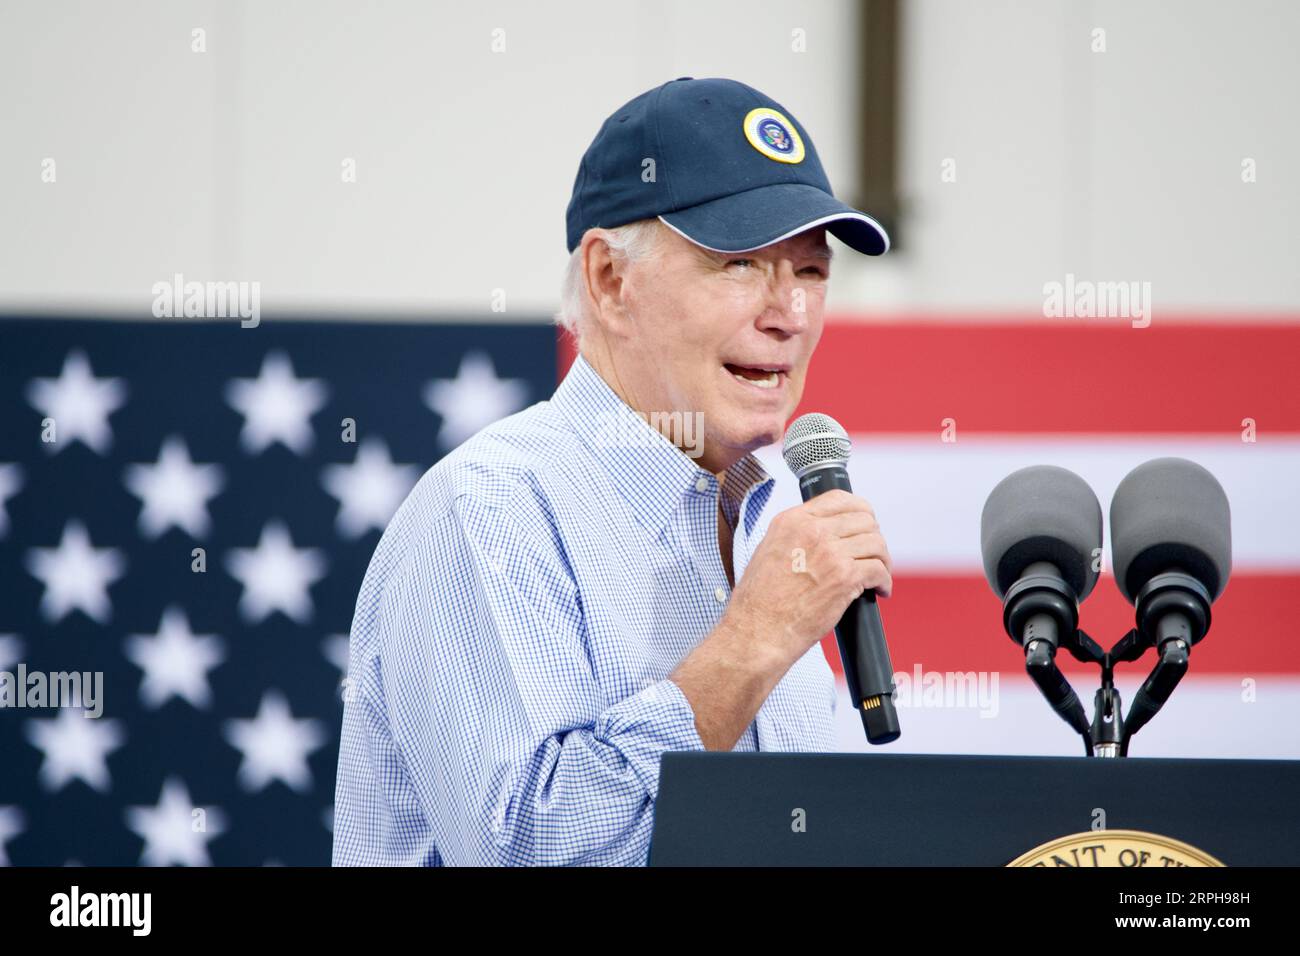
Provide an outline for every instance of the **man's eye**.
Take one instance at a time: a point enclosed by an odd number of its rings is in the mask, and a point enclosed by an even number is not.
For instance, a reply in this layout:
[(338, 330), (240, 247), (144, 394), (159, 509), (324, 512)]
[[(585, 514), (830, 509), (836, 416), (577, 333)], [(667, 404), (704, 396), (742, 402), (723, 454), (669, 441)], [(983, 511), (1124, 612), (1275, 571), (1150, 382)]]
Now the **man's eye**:
[(819, 267), (813, 266), (809, 266), (800, 271), (805, 274), (810, 274), (816, 277), (822, 278), (826, 278), (827, 274), (825, 270)]
[(738, 265), (742, 265), (747, 267), (753, 265), (753, 260), (740, 258), (742, 259), (734, 259), (727, 262), (727, 266)]

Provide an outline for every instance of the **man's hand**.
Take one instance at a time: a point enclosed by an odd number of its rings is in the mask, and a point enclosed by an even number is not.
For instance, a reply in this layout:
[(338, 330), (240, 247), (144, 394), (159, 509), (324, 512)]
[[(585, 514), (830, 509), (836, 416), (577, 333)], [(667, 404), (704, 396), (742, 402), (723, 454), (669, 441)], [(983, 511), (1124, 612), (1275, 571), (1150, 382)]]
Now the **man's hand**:
[(730, 750), (774, 687), (794, 663), (836, 625), (850, 603), (869, 587), (887, 598), (892, 588), (892, 561), (869, 502), (843, 490), (832, 490), (775, 516), (749, 563), (718, 626), (681, 662), (670, 677), (682, 690), (695, 712), (697, 729), (707, 749)]
[(778, 656), (787, 659), (787, 669), (838, 622), (848, 605), (866, 589), (875, 588), (881, 596), (888, 597), (892, 587), (892, 561), (871, 505), (864, 499), (837, 488), (777, 515), (738, 583), (727, 611), (728, 623), (756, 643), (769, 645)]

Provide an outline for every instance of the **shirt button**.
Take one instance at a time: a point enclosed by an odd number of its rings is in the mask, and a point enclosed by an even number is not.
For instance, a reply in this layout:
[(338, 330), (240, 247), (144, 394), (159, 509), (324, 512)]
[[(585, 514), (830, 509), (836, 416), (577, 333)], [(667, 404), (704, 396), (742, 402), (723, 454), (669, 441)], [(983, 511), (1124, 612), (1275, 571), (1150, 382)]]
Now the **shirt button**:
[(708, 479), (702, 476), (696, 479), (695, 488), (698, 493), (703, 493), (707, 491), (709, 487)]
[(727, 595), (725, 589), (719, 585), (715, 590), (714, 595), (718, 603), (725, 603)]

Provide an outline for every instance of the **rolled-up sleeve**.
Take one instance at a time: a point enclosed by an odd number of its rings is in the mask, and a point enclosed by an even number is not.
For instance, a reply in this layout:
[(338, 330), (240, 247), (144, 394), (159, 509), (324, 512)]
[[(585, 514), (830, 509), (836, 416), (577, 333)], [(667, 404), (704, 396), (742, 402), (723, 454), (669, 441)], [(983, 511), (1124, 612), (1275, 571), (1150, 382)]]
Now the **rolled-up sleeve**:
[(451, 864), (640, 864), (646, 862), (659, 776), (659, 757), (667, 750), (703, 750), (689, 702), (674, 683), (664, 677), (619, 700), (606, 700), (593, 673), (581, 603), (560, 538), (541, 511), (484, 504), (465, 494), (410, 543), (378, 604), (379, 660), (385, 708), (393, 740), (430, 824), (442, 860)]

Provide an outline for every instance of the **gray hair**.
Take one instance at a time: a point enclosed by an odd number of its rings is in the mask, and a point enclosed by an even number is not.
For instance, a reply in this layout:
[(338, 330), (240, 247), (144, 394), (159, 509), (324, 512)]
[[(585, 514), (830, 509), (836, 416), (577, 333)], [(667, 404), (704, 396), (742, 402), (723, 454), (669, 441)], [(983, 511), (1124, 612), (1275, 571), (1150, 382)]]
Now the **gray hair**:
[[(564, 274), (560, 308), (554, 317), (555, 322), (580, 341), (583, 320), (586, 310), (586, 292), (582, 264), (582, 248), (580, 244), (571, 254)], [(656, 217), (637, 221), (606, 230), (610, 235), (607, 241), (612, 255), (628, 262), (635, 262), (650, 257), (658, 247), (660, 224)]]

